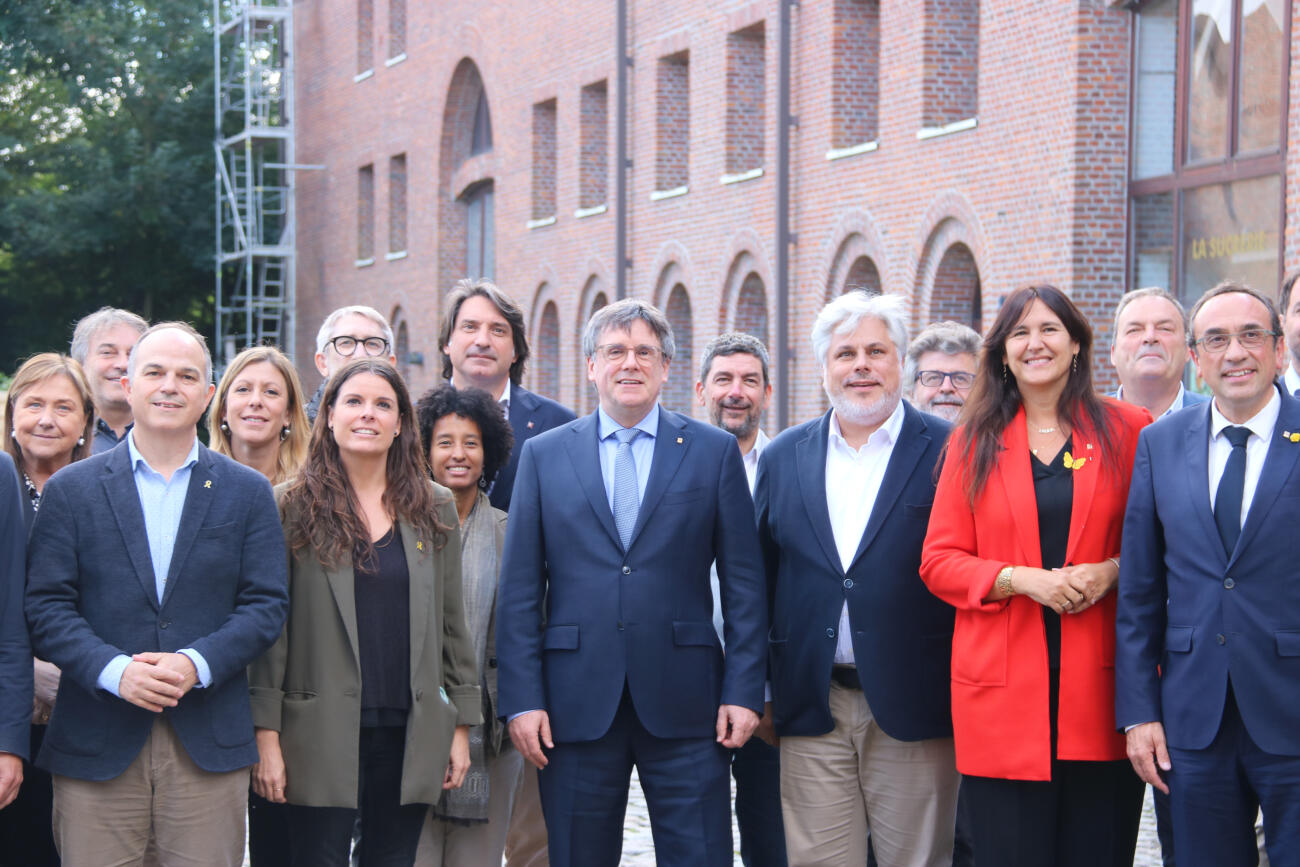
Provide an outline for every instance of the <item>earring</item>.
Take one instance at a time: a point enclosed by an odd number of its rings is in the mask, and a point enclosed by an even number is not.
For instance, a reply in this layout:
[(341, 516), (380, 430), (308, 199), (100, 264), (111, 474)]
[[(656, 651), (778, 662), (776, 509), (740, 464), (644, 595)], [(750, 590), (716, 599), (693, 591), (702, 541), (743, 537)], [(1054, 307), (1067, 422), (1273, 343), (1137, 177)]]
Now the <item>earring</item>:
[(1072, 360), (1072, 373), (1077, 373), (1078, 365), (1078, 353), (1074, 353)]
[(230, 430), (227, 421), (222, 421), (219, 426), (220, 430), (224, 433), (229, 434)]
[(283, 441), (290, 435), (291, 431), (291, 427), (287, 425), (282, 428), (280, 435), (280, 440)]
[(481, 474), (478, 481), (478, 487), (482, 490), (486, 491), (488, 487), (488, 482), (485, 476)]
[(84, 436), (79, 438), (77, 441), (77, 446), (79, 447), (84, 446), (85, 442), (85, 440)]
[(394, 433), (394, 437), (396, 438), (400, 436), (400, 431), (395, 431)]
[(1007, 382), (1008, 374), (1008, 369), (1005, 361), (1002, 366), (1002, 380), (1004, 384)]

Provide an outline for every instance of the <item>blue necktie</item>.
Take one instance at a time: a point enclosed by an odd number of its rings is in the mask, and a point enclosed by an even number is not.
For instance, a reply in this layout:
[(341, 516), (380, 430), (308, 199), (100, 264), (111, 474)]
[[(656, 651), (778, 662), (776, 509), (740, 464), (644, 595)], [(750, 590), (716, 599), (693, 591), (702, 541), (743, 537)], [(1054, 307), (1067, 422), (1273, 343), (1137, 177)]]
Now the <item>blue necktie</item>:
[(614, 463), (613, 506), (614, 521), (624, 548), (628, 549), (639, 511), (638, 478), (631, 443), (640, 433), (639, 429), (619, 429), (615, 434), (619, 442)]
[(1232, 448), (1219, 483), (1215, 499), (1214, 516), (1226, 553), (1231, 556), (1240, 535), (1246, 461), (1246, 444), (1251, 432), (1247, 427), (1229, 426), (1221, 431), (1231, 444)]

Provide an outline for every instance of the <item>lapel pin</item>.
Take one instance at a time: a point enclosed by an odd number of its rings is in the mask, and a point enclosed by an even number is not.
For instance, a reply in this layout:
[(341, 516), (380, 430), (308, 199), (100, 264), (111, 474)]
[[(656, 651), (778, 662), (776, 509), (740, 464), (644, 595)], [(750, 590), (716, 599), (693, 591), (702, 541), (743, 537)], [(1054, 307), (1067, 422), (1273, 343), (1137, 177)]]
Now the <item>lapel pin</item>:
[(1093, 445), (1091, 442), (1087, 443), (1086, 448), (1090, 450), (1093, 449)]
[(532, 429), (534, 426), (534, 422), (530, 420), (527, 424), (527, 429)]
[(1290, 442), (1295, 443), (1300, 442), (1300, 432), (1288, 432), (1283, 434)]
[(211, 480), (205, 480), (204, 484), (204, 488), (209, 490), (212, 486), (212, 484)]
[(422, 552), (424, 548), (422, 540), (417, 540), (417, 550)]
[(682, 444), (683, 442), (683, 438), (681, 437), (677, 437), (676, 439), (676, 443), (678, 444)]
[(1073, 458), (1068, 450), (1064, 455), (1064, 462), (1067, 469), (1073, 470), (1077, 470), (1083, 467), (1086, 461), (1086, 457), (1077, 458)]

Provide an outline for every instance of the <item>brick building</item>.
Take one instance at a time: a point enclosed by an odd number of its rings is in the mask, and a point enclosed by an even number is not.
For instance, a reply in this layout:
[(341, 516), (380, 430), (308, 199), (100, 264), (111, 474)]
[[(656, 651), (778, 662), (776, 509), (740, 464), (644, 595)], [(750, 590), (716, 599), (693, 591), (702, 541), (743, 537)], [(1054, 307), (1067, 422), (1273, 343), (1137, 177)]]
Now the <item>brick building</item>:
[[(791, 423), (812, 416), (826, 405), (806, 336), (819, 306), (848, 287), (879, 287), (908, 296), (915, 326), (940, 318), (987, 324), (1005, 292), (1033, 280), (1061, 285), (1092, 315), (1101, 342), (1108, 342), (1110, 308), (1126, 287), (1158, 284), (1191, 299), (1222, 276), (1240, 276), (1271, 292), (1285, 269), (1300, 267), (1300, 221), (1283, 219), (1300, 205), (1300, 149), (1286, 150), (1300, 131), (1300, 40), (1290, 36), (1300, 0), (805, 0), (790, 10), (788, 294), (783, 308), (777, 268), (781, 0), (628, 4), (626, 292), (665, 308), (679, 337), (665, 403), (688, 410), (699, 354), (710, 337), (733, 326), (775, 341), (779, 315), (788, 319), (788, 351), (775, 376)], [(297, 361), (309, 371), (315, 331), (326, 311), (346, 303), (368, 302), (393, 318), (400, 361), (417, 392), (434, 383), (439, 368), (436, 332), (442, 294), (462, 275), (489, 275), (525, 306), (534, 353), (525, 381), (581, 411), (594, 407), (578, 339), (591, 310), (616, 297), (618, 57), (616, 2), (576, 0), (561, 12), (546, 4), (453, 0), (296, 0), (298, 161), (326, 166), (298, 178)]]

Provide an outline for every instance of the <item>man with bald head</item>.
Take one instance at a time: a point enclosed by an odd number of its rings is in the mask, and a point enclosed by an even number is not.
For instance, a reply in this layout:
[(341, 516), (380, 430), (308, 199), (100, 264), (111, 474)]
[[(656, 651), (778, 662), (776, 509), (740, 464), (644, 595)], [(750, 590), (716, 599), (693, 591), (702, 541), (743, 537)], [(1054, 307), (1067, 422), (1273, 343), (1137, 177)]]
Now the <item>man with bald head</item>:
[(197, 424), (212, 397), (211, 359), (202, 336), (185, 323), (163, 323), (146, 330), (131, 352), (122, 384), (135, 420), (124, 446), (72, 464), (47, 483), (29, 545), (26, 613), (35, 654), (63, 669), (55, 708), (37, 763), (54, 775), (53, 832), (64, 866), (141, 863), (152, 831), (161, 864), (242, 865), (248, 768), (257, 758), (244, 669), (278, 637), (288, 609), (284, 541), (270, 487), (263, 476), (205, 448), (197, 439)]

